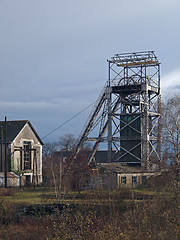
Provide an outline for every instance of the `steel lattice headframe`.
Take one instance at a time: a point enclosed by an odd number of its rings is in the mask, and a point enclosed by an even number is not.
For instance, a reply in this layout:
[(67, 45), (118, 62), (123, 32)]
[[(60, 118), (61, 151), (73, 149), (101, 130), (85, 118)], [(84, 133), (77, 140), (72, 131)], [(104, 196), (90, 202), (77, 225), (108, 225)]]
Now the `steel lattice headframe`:
[(161, 163), (162, 148), (161, 125), (161, 108), (160, 73), (160, 64), (156, 56), (153, 51), (148, 51), (144, 52), (140, 52), (119, 54), (115, 54), (108, 62), (109, 75), (108, 80), (100, 94), (78, 139), (75, 150), (76, 155), (81, 149), (81, 147), (85, 141), (89, 141), (93, 142), (93, 148), (88, 162), (91, 163), (98, 147), (107, 151), (107, 159), (104, 159), (104, 162), (120, 162), (130, 164), (140, 164), (146, 169), (150, 168), (152, 163)]

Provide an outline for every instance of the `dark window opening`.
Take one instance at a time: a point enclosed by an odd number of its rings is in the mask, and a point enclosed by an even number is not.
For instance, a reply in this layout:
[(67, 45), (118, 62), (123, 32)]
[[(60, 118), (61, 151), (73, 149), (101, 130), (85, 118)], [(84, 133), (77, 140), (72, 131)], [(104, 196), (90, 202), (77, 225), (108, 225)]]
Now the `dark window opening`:
[(122, 177), (121, 178), (121, 184), (126, 184), (126, 176)]
[(132, 176), (132, 183), (137, 184), (137, 176)]
[(25, 170), (30, 169), (31, 169), (31, 142), (25, 141), (24, 144), (24, 168)]
[(142, 176), (142, 182), (143, 184), (146, 180), (146, 176)]

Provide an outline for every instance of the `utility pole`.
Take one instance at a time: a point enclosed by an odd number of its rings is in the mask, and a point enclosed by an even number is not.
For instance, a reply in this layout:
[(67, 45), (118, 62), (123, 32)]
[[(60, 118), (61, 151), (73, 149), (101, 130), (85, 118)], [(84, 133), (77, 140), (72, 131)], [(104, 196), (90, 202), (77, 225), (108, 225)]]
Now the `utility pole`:
[[(38, 183), (38, 177), (37, 162), (36, 152), (37, 150), (32, 148), (27, 151), (34, 152), (33, 161), (33, 172), (32, 181), (33, 187), (35, 190), (35, 188)], [(23, 151), (25, 151), (24, 148)]]
[(5, 182), (5, 188), (7, 188), (7, 117), (5, 117), (5, 164), (4, 162), (5, 166), (5, 167), (4, 171), (6, 172), (4, 172)]
[(1, 162), (0, 169), (2, 173), (3, 170), (3, 126), (1, 126)]

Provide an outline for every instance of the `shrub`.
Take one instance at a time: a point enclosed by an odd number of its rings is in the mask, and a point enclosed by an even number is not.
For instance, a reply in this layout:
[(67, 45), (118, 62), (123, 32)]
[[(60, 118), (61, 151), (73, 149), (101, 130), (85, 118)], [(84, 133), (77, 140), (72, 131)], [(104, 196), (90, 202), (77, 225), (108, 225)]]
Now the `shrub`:
[(0, 195), (1, 197), (6, 196), (13, 196), (15, 194), (19, 191), (17, 188), (0, 188)]

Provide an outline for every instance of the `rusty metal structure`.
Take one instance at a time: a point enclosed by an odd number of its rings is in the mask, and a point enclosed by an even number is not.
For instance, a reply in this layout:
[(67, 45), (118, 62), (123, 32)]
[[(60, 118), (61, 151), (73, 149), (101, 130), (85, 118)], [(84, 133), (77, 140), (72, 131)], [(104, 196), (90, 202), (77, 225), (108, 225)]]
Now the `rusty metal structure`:
[(75, 150), (76, 155), (80, 151), (85, 141), (90, 141), (94, 144), (89, 159), (89, 163), (91, 163), (98, 148), (107, 150), (107, 158), (103, 160), (106, 162), (118, 162), (129, 165), (139, 165), (146, 169), (150, 169), (152, 164), (161, 162), (162, 148), (161, 125), (161, 99), (160, 76), (160, 64), (153, 50), (143, 52), (116, 54), (108, 61), (108, 79), (99, 96), (78, 139)]

